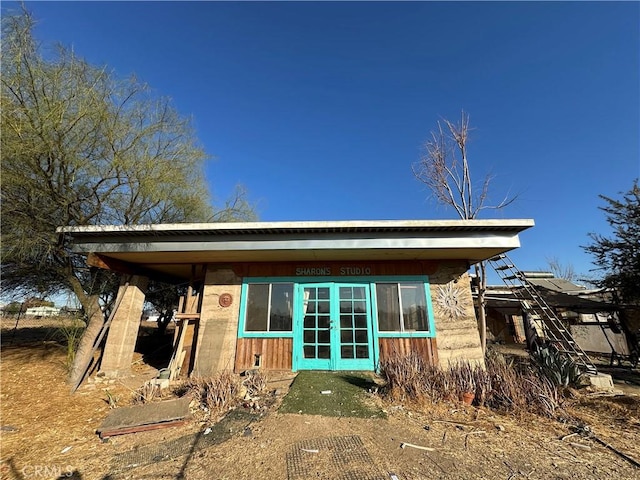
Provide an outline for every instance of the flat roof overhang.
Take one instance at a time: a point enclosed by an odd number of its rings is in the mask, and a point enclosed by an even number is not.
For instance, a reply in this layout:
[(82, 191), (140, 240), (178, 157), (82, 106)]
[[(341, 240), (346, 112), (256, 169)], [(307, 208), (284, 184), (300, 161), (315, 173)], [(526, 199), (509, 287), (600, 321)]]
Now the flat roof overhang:
[(534, 225), (534, 221), (529, 219), (514, 220), (442, 220), (291, 222), (215, 223), (64, 227), (58, 229), (59, 234), (70, 238), (73, 250), (78, 253), (94, 253), (101, 257), (131, 264), (147, 271), (187, 280), (191, 274), (191, 265), (214, 263), (266, 262), (357, 261), (461, 259), (474, 263), (520, 247), (518, 233)]

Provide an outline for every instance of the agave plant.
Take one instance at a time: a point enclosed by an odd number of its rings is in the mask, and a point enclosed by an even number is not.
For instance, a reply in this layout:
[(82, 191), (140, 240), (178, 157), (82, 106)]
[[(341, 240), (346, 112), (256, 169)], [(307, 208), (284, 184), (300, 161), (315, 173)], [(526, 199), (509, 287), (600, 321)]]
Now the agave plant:
[(577, 384), (580, 375), (580, 371), (575, 362), (567, 355), (559, 351), (557, 347), (551, 343), (547, 343), (540, 346), (536, 345), (532, 352), (532, 359), (539, 370), (555, 385), (565, 387)]

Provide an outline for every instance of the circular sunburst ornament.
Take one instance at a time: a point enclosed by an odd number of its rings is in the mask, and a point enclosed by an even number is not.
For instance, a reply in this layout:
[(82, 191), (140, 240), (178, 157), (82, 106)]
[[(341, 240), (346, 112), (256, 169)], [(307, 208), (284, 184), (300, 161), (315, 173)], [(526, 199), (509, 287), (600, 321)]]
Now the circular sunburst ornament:
[(442, 315), (452, 320), (456, 320), (465, 316), (468, 306), (467, 298), (463, 295), (463, 290), (452, 282), (451, 282), (443, 286), (438, 287), (435, 302), (438, 309)]

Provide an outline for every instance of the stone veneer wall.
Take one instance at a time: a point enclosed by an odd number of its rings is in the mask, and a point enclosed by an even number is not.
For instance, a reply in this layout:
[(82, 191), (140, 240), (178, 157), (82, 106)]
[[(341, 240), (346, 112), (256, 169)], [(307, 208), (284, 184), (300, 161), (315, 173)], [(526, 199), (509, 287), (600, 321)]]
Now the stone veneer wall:
[[(192, 376), (201, 377), (211, 376), (217, 372), (234, 369), (238, 326), (241, 286), (241, 279), (231, 269), (208, 266), (204, 285), (199, 332), (196, 346), (197, 350)], [(231, 294), (233, 298), (231, 305), (226, 307), (221, 306), (219, 302), (220, 295), (226, 293)]]
[[(464, 360), (468, 361), (472, 364), (479, 364), (484, 366), (484, 358), (481, 347), (477, 320), (474, 309), (470, 279), (466, 262), (451, 261), (441, 263), (437, 271), (429, 276), (432, 302), (436, 332), (437, 349), (440, 366), (446, 368), (451, 364)], [(461, 314), (457, 316), (450, 315), (448, 309), (443, 307), (442, 303), (443, 289), (450, 284), (454, 293), (449, 296), (451, 301), (457, 301)]]

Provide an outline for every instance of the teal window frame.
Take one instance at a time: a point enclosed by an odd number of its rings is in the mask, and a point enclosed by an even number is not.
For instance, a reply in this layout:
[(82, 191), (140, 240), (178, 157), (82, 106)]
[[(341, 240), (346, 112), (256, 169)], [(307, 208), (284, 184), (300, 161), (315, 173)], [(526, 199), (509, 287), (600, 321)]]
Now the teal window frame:
[[(428, 276), (388, 276), (386, 277), (376, 277), (372, 284), (372, 309), (374, 313), (374, 327), (377, 337), (382, 338), (435, 338), (435, 326), (430, 287)], [(378, 283), (396, 284), (409, 283), (420, 283), (424, 286), (427, 320), (427, 330), (419, 331), (406, 331), (402, 330), (394, 331), (383, 331), (379, 330), (378, 313), (377, 290), (375, 287)]]
[[(371, 310), (373, 340), (377, 358), (379, 358), (379, 347), (378, 338), (436, 338), (435, 326), (429, 279), (426, 275), (407, 275), (402, 276), (349, 276), (275, 277), (244, 277), (241, 289), (241, 298), (238, 327), (238, 338), (293, 338), (295, 321), (292, 322), (292, 331), (263, 332), (245, 331), (248, 288), (250, 284), (293, 284), (294, 292), (298, 291), (299, 284), (325, 282), (366, 283), (370, 285), (371, 297)], [(376, 283), (405, 283), (403, 282), (420, 283), (424, 285), (427, 313), (428, 331), (380, 331), (378, 321), (378, 311), (376, 287)], [(296, 312), (298, 299), (295, 294), (292, 300), (292, 311)]]
[[(296, 292), (296, 287), (295, 282), (283, 280), (281, 277), (252, 277), (244, 280), (241, 288), (241, 301), (239, 313), (238, 332), (238, 338), (293, 338), (293, 331), (294, 325), (292, 313), (292, 327), (291, 331), (245, 331), (248, 300), (249, 285), (254, 284), (293, 284), (293, 291)], [(294, 312), (296, 299), (292, 297), (292, 312)]]

